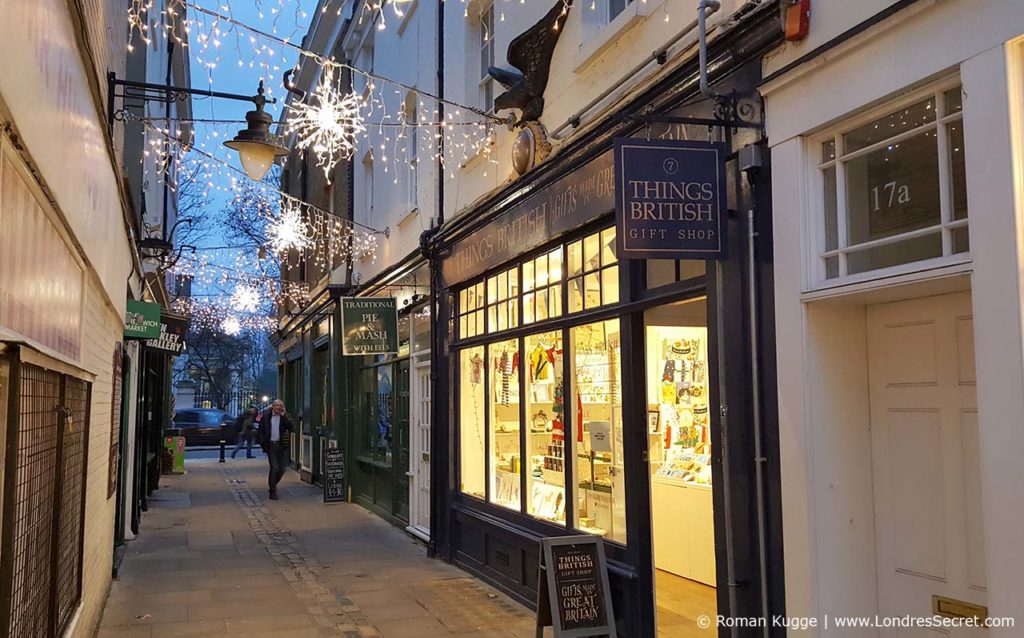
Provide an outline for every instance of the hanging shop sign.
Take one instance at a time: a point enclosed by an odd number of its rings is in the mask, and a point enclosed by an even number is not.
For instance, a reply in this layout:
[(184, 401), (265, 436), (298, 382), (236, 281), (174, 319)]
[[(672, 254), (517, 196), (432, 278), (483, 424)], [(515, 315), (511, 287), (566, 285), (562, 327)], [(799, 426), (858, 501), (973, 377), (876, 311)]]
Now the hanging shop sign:
[(124, 333), (124, 338), (141, 339), (154, 339), (160, 337), (161, 313), (161, 304), (133, 300), (129, 299), (127, 303)]
[(725, 145), (721, 143), (665, 140), (644, 140), (620, 138), (615, 140), (615, 184), (617, 239), (620, 258), (669, 259), (726, 259), (727, 199), (725, 175)]
[(452, 247), (442, 264), (441, 272), (444, 285), (449, 286), (469, 279), (522, 254), (613, 210), (614, 206), (613, 162), (611, 152), (607, 152), (512, 205), (508, 210)]
[(555, 637), (573, 638), (587, 636), (605, 636), (617, 638), (603, 539), (593, 535), (541, 538), (537, 620), (538, 636), (542, 627), (552, 626)]
[(380, 298), (358, 297), (358, 298), (341, 298), (343, 355), (351, 356), (398, 353), (398, 334), (397, 303), (394, 297)]
[(164, 352), (173, 355), (177, 355), (183, 353), (187, 347), (185, 339), (188, 328), (188, 318), (164, 313), (160, 317), (160, 330), (157, 338), (146, 340), (146, 346), (151, 349)]
[(343, 502), (347, 501), (346, 495), (344, 454), (342, 448), (327, 448), (324, 452), (323, 474), (324, 484), (323, 503)]

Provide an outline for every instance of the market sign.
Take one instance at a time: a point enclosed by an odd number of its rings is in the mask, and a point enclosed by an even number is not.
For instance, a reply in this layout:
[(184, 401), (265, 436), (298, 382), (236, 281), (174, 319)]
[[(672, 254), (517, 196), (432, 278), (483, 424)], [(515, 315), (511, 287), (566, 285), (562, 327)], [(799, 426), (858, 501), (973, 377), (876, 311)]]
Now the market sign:
[(160, 304), (139, 301), (128, 299), (125, 319), (124, 338), (151, 339), (160, 337), (160, 323), (161, 308)]
[(726, 147), (723, 143), (664, 140), (647, 140), (620, 138), (615, 140), (615, 182), (617, 239), (620, 258), (669, 259), (726, 259), (727, 199), (725, 173)]
[(341, 298), (342, 324), (342, 343), (344, 356), (353, 356), (379, 354), (398, 354), (398, 334), (397, 303), (394, 297), (380, 298)]
[(188, 318), (164, 313), (160, 317), (159, 333), (156, 338), (147, 340), (145, 344), (148, 348), (174, 355), (182, 354), (186, 348), (186, 343), (185, 339), (188, 328)]
[(539, 569), (537, 625), (539, 636), (543, 627), (551, 626), (555, 637), (606, 636), (616, 638), (617, 634), (611, 598), (603, 538), (593, 535), (577, 535), (573, 536), (542, 538)]

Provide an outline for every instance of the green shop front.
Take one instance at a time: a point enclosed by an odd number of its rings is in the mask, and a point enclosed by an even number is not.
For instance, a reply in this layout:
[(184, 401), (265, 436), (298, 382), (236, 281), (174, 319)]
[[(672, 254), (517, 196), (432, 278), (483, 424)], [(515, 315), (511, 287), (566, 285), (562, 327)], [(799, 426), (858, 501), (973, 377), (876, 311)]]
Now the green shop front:
[(345, 435), (346, 463), (351, 499), (395, 524), (423, 538), (429, 537), (430, 397), (430, 314), (424, 301), (428, 292), (426, 270), (422, 263), (412, 263), (379, 285), (365, 288), (358, 296), (341, 299), (343, 364), (345, 372), (343, 422), (347, 424)]
[[(782, 560), (772, 326), (770, 167), (745, 161), (764, 137), (757, 123), (723, 127), (714, 101), (697, 99), (696, 65), (686, 65), (624, 110), (563, 147), (560, 153), (475, 209), (448, 223), (430, 245), (437, 307), (435, 411), (432, 540), (439, 555), (484, 578), (529, 605), (537, 604), (539, 538), (591, 533), (604, 539), (619, 636), (698, 635), (700, 615), (755, 618), (783, 611)], [(615, 216), (616, 174), (612, 149), (614, 139), (719, 141), (725, 196), (719, 212), (727, 241), (720, 259), (625, 258)], [(711, 58), (722, 72), (718, 90), (746, 96), (757, 113), (758, 50), (776, 37), (770, 16), (748, 22), (744, 48), (721, 43)]]

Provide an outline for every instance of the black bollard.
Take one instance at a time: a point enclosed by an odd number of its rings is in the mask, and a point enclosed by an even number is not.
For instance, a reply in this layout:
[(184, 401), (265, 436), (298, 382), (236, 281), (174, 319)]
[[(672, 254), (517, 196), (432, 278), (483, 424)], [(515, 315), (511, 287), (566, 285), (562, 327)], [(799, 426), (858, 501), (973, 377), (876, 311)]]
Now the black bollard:
[(225, 446), (226, 442), (223, 438), (220, 441), (220, 449), (219, 462), (224, 464), (225, 460)]

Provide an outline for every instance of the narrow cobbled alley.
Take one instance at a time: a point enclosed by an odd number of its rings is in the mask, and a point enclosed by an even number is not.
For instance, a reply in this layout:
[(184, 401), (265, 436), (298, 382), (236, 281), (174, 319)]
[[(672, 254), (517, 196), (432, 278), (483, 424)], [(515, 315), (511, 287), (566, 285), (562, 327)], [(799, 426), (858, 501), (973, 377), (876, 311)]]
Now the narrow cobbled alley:
[(368, 636), (429, 638), (433, 636), (506, 637), (533, 635), (532, 616), (526, 608), (457, 568), (426, 556), (425, 546), (357, 505), (322, 503), (320, 489), (300, 482), (290, 471), (279, 488), (280, 501), (266, 500), (266, 462), (263, 458), (219, 464), (215, 459), (189, 461), (187, 475), (163, 477), (161, 489), (152, 497), (141, 536), (129, 544), (103, 614), (99, 636), (289, 636)]

